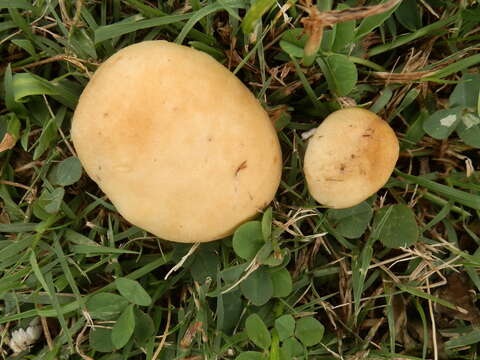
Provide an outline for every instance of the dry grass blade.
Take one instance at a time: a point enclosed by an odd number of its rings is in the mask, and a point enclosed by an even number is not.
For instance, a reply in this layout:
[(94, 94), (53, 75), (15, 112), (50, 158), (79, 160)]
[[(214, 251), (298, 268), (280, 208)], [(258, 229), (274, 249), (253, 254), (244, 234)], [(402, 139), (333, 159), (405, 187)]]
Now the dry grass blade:
[(399, 73), (377, 72), (373, 72), (373, 75), (378, 78), (384, 79), (388, 82), (407, 83), (418, 80), (434, 75), (436, 71), (419, 71), (417, 72)]

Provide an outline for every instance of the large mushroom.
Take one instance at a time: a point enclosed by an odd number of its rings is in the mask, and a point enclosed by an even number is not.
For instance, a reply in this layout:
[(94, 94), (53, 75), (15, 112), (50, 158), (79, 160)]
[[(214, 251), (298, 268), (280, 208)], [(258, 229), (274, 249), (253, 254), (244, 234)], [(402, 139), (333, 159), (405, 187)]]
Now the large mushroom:
[(304, 161), (304, 170), (309, 191), (313, 198), (323, 205), (332, 208), (347, 208), (358, 204), (377, 192), (387, 181), (393, 171), (399, 155), (399, 145), (397, 137), (389, 124), (374, 113), (365, 109), (353, 107), (336, 111), (328, 116), (317, 129), (308, 144)]
[(83, 91), (74, 115), (71, 132), (73, 143), (86, 173), (98, 184), (126, 220), (164, 239), (179, 242), (204, 242), (219, 239), (232, 233), (237, 226), (253, 217), (270, 203), (279, 185), (281, 173), (281, 153), (277, 134), (267, 114), (252, 93), (228, 70), (205, 53), (165, 41), (147, 41), (123, 48), (101, 65)]

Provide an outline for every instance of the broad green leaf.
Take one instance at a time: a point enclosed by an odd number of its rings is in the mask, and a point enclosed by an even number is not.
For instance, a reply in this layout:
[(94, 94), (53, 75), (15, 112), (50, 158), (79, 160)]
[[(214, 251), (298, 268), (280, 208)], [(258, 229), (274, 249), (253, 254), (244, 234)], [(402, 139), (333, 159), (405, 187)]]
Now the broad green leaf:
[(216, 248), (210, 244), (203, 244), (197, 251), (194, 256), (193, 264), (190, 267), (190, 272), (194, 280), (200, 283), (204, 283), (207, 278), (215, 279), (220, 265), (219, 256), (215, 253)]
[(58, 90), (53, 84), (46, 80), (36, 75), (29, 73), (21, 73), (13, 75), (13, 82), (14, 98), (16, 102), (20, 102), (26, 97), (34, 95), (58, 95)]
[(219, 325), (219, 327), (224, 333), (229, 334), (235, 329), (240, 319), (244, 306), (241, 295), (239, 290), (235, 290), (221, 296), (223, 304), (223, 321)]
[(270, 207), (264, 212), (261, 223), (262, 229), (262, 233), (264, 241), (266, 242), (270, 240), (272, 231), (272, 208)]
[(266, 350), (270, 347), (271, 341), (271, 336), (265, 324), (258, 314), (251, 314), (247, 319), (245, 324), (248, 337), (254, 344), (263, 349)]
[(304, 47), (307, 41), (308, 37), (304, 32), (304, 30), (300, 28), (296, 28), (294, 29), (286, 30), (283, 34), (279, 44), (283, 51), (292, 57), (303, 58), (304, 54)]
[(36, 160), (46, 151), (52, 148), (51, 144), (57, 139), (57, 129), (61, 126), (66, 115), (67, 108), (61, 107), (57, 112), (54, 118), (49, 120), (47, 124), (43, 128), (43, 130), (38, 141), (38, 144), (35, 148), (33, 155), (33, 159)]
[(290, 255), (288, 249), (283, 248), (279, 251), (274, 251), (269, 253), (267, 257), (263, 258), (258, 261), (263, 265), (267, 265), (270, 267), (275, 267), (280, 265), (285, 262), (285, 257)]
[(40, 197), (35, 201), (33, 208), (34, 215), (40, 219), (45, 220), (51, 215), (59, 212), (65, 192), (64, 188), (57, 188), (52, 191), (45, 189), (42, 193)]
[(329, 209), (327, 212), (327, 216), (330, 222), (331, 226), (343, 236), (350, 239), (359, 238), (366, 230), (373, 215), (373, 211), (370, 205), (364, 201), (358, 205), (345, 209)]
[(292, 279), (290, 274), (288, 270), (284, 268), (275, 271), (271, 270), (271, 277), (273, 284), (273, 297), (286, 297), (291, 293), (292, 289)]
[(150, 316), (137, 308), (134, 309), (135, 320), (134, 339), (140, 344), (145, 344), (154, 337), (155, 329), (154, 322)]
[(251, 351), (245, 351), (247, 352), (243, 352), (234, 359), (237, 360), (266, 360), (266, 358), (263, 353)]
[(406, 205), (402, 204), (398, 204), (382, 208), (376, 213), (376, 222), (377, 224), (390, 207), (391, 211), (382, 228), (379, 233), (379, 239), (385, 246), (390, 248), (407, 247), (413, 245), (418, 240), (419, 234), (418, 226), (412, 209)]
[(480, 117), (473, 113), (466, 113), (461, 116), (461, 121), (458, 126), (456, 130), (461, 139), (468, 145), (475, 147), (480, 148)]
[(36, 147), (33, 155), (33, 159), (36, 160), (47, 150), (51, 148), (51, 144), (56, 140), (57, 136), (57, 129), (53, 119), (48, 122), (48, 123), (43, 129), (42, 133), (39, 139), (38, 145)]
[(347, 95), (352, 91), (356, 84), (358, 77), (356, 66), (347, 56), (339, 54), (335, 54), (324, 58), (317, 60), (326, 78), (330, 91), (339, 96), (343, 96)]
[(112, 320), (117, 318), (120, 314), (126, 307), (128, 305), (128, 301), (120, 295), (109, 293), (101, 293), (91, 296), (86, 304), (87, 309), (89, 313), (93, 319), (108, 320)]
[(229, 267), (226, 268), (220, 272), (220, 275), (225, 282), (229, 283), (233, 283), (237, 281), (245, 270), (248, 264), (244, 263), (240, 264)]
[(0, 144), (7, 133), (13, 138), (14, 142), (11, 146), (14, 147), (15, 143), (20, 137), (21, 124), (20, 120), (15, 113), (11, 112), (4, 115), (0, 117)]
[(13, 80), (13, 76), (10, 63), (5, 69), (4, 78), (4, 102), (7, 109), (17, 114), (24, 114), (28, 113), (24, 105), (15, 101), (15, 89)]
[(422, 20), (421, 15), (422, 13), (420, 8), (417, 4), (417, 0), (403, 0), (400, 5), (395, 12), (395, 16), (400, 23), (407, 29), (411, 31), (414, 31), (422, 27)]
[(56, 214), (60, 209), (61, 203), (63, 199), (65, 192), (65, 190), (61, 188), (56, 188), (58, 189), (55, 189), (47, 195), (44, 199), (49, 202), (44, 206), (45, 211), (50, 214)]
[(279, 336), (280, 341), (283, 341), (288, 338), (294, 335), (295, 325), (295, 321), (293, 317), (293, 316), (287, 314), (280, 317), (276, 319), (274, 324), (275, 328), (276, 329)]
[[(372, 32), (375, 29), (383, 24), (391, 15), (396, 9), (400, 4), (399, 3), (390, 10), (380, 14), (371, 16), (363, 19), (356, 31), (355, 37), (357, 40)], [(382, 0), (381, 3), (387, 2), (389, 0)]]
[(456, 85), (454, 89), (449, 98), (449, 102), (450, 106), (463, 106), (471, 108), (475, 110), (479, 101), (480, 89), (480, 74), (469, 73), (462, 76), (458, 85)]
[[(341, 22), (335, 25), (335, 35), (334, 42), (332, 47), (332, 51), (337, 52), (348, 52), (347, 47), (354, 41), (355, 35), (355, 30), (356, 20)], [(336, 8), (339, 10), (346, 9), (350, 7), (345, 4), (341, 4)]]
[(256, 25), (263, 15), (275, 4), (275, 0), (256, 0), (252, 5), (247, 11), (241, 25), (243, 32), (247, 35), (253, 31)]
[(80, 162), (77, 157), (72, 156), (62, 161), (53, 168), (49, 175), (49, 180), (55, 185), (66, 186), (71, 185), (78, 181), (82, 174), (82, 167)]
[(115, 349), (111, 339), (112, 329), (108, 328), (99, 327), (95, 327), (90, 329), (89, 336), (89, 343), (91, 348), (96, 351), (107, 353), (113, 352)]
[(263, 305), (269, 301), (272, 297), (274, 292), (272, 279), (271, 278), (270, 272), (263, 267), (261, 267), (253, 272), (248, 278), (241, 282), (240, 287), (242, 292), (245, 297), (251, 301), (253, 305), (259, 306)]
[(324, 326), (317, 320), (312, 317), (307, 317), (299, 319), (296, 323), (295, 337), (301, 341), (305, 346), (312, 346), (318, 344), (322, 340), (324, 332)]
[(151, 304), (152, 300), (149, 294), (143, 288), (138, 281), (126, 278), (118, 278), (115, 280), (115, 284), (120, 294), (131, 302), (138, 305), (143, 306), (147, 306)]
[(428, 113), (426, 109), (422, 109), (418, 115), (414, 120), (409, 126), (405, 134), (404, 138), (405, 142), (402, 145), (402, 149), (407, 148), (411, 148), (415, 146), (422, 139), (425, 134), (425, 132), (423, 128), (423, 124), (427, 117), (428, 117)]
[(135, 318), (133, 310), (133, 305), (129, 305), (122, 313), (118, 319), (113, 327), (111, 335), (112, 343), (116, 349), (120, 349), (127, 344), (132, 335), (134, 331), (135, 325)]
[(257, 221), (250, 221), (239, 226), (233, 236), (232, 242), (235, 253), (240, 257), (246, 260), (250, 260), (254, 258), (257, 253), (260, 249), (265, 243), (263, 239), (261, 222)]
[(300, 342), (296, 339), (292, 337), (291, 337), (284, 340), (280, 350), (281, 360), (291, 360), (295, 358), (295, 357), (299, 357), (303, 356), (304, 352), (304, 348)]
[(423, 128), (427, 134), (436, 139), (446, 139), (451, 135), (458, 125), (460, 121), (460, 113), (463, 107), (455, 107), (449, 109), (441, 110), (437, 111), (431, 115), (425, 120), (423, 124)]

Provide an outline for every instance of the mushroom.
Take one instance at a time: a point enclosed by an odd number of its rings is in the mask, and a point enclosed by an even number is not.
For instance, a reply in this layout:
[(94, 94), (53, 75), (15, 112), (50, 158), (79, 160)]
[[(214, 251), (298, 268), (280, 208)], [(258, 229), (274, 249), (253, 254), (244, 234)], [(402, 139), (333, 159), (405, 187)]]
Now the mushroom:
[(271, 202), (279, 185), (281, 173), (281, 150), (276, 132), (266, 112), (258, 101), (240, 80), (210, 56), (194, 49), (165, 41), (146, 41), (123, 48), (101, 65), (83, 91), (73, 117), (71, 136), (79, 158), (86, 172), (99, 186), (126, 220), (164, 239), (177, 242), (207, 242), (228, 236), (242, 223), (253, 217)]
[(365, 109), (352, 107), (336, 111), (329, 115), (321, 124), (310, 139), (307, 148), (304, 161), (304, 168), (308, 189), (313, 198), (325, 206), (338, 209), (351, 207), (360, 203), (375, 193), (386, 183), (394, 169), (399, 153), (399, 144), (397, 138), (390, 125), (374, 113)]

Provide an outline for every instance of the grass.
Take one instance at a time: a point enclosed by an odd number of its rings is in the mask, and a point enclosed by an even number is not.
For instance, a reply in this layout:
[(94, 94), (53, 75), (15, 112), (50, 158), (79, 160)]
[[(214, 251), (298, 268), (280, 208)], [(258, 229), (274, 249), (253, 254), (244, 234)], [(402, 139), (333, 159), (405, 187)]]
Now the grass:
[[(129, 0), (0, 0), (0, 8), (0, 282), (0, 356), (4, 359), (93, 359), (98, 360), (149, 359), (272, 359), (477, 359), (480, 341), (478, 295), (480, 288), (480, 155), (480, 91), (479, 56), (480, 5), (479, 1), (405, 0), (375, 13), (327, 11), (363, 5), (376, 5), (378, 1), (320, 1), (316, 11), (310, 1), (232, 0), (149, 1)], [(151, 39), (166, 39), (204, 51), (228, 67), (255, 93), (275, 122), (282, 147), (284, 166), (282, 181), (274, 202), (260, 217), (239, 227), (233, 237), (200, 246), (168, 243), (126, 222), (93, 182), (82, 171), (69, 139), (70, 120), (82, 89), (102, 61), (129, 44)], [(307, 140), (301, 135), (317, 126), (328, 113), (352, 104), (370, 109), (389, 121), (401, 141), (401, 155), (390, 181), (374, 196), (352, 209), (334, 210), (322, 208), (309, 196), (301, 169)], [(37, 318), (43, 334), (15, 355), (8, 345), (14, 330), (25, 328)]]

